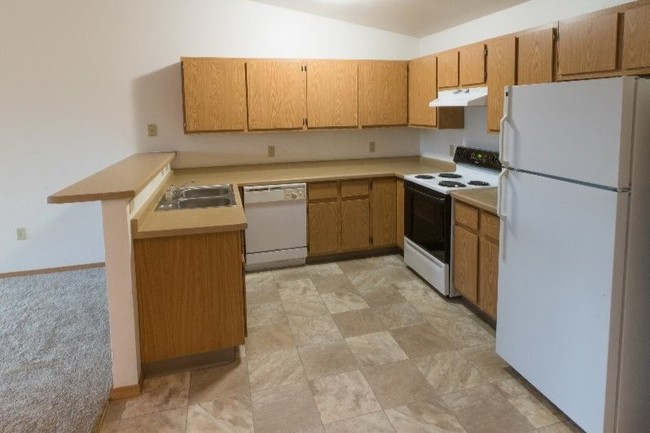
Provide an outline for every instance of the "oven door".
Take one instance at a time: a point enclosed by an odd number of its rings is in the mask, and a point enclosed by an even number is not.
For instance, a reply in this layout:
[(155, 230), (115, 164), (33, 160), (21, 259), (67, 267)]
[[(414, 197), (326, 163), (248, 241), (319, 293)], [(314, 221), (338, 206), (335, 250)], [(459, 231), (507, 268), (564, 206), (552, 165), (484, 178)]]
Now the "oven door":
[(405, 225), (405, 236), (427, 252), (445, 264), (449, 264), (450, 254), (451, 208), (451, 196), (441, 193), (411, 182), (405, 181), (405, 207), (404, 211)]

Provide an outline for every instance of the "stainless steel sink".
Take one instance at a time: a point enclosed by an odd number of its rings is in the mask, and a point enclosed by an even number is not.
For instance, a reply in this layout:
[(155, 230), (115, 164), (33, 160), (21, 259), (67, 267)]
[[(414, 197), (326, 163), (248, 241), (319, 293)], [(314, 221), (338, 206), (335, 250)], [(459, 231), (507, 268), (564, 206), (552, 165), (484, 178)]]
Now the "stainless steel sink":
[(221, 185), (191, 186), (178, 188), (172, 186), (166, 190), (155, 209), (157, 211), (219, 207), (236, 206), (233, 188), (231, 184), (223, 184)]

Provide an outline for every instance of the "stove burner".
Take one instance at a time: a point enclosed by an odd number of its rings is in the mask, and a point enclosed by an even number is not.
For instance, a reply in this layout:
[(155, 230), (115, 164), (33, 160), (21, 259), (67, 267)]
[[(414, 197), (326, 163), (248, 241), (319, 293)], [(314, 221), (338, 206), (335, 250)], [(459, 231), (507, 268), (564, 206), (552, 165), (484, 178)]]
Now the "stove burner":
[(478, 186), (489, 186), (489, 183), (484, 181), (477, 180), (473, 180), (468, 182), (469, 185)]
[(438, 185), (445, 187), (465, 187), (466, 185), (460, 182), (454, 181), (440, 181)]
[(421, 174), (420, 175), (416, 175), (415, 178), (422, 179), (432, 179), (435, 177), (431, 175)]
[(442, 178), (449, 178), (454, 179), (461, 178), (462, 176), (462, 175), (455, 173), (439, 173), (438, 176)]

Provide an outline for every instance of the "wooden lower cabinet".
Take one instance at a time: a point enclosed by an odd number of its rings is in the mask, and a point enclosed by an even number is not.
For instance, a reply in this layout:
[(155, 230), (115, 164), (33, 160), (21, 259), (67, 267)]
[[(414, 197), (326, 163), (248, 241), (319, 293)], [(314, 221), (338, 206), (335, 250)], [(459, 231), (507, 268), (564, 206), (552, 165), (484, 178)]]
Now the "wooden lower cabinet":
[(453, 283), (455, 289), (489, 316), (496, 320), (497, 316), (498, 257), (499, 253), (499, 218), (492, 213), (461, 202), (454, 201)]
[(383, 179), (375, 179), (372, 183), (371, 201), (372, 213), (372, 235), (374, 247), (396, 245), (396, 234), (395, 230), (396, 224), (396, 182), (395, 178), (385, 178)]
[(308, 203), (309, 253), (312, 255), (335, 253), (339, 250), (339, 204), (337, 200), (324, 202), (312, 203)]
[(370, 248), (370, 202), (367, 197), (358, 199), (344, 200), (341, 201), (341, 250), (346, 251), (365, 249)]
[(143, 364), (214, 351), (243, 344), (245, 332), (245, 294), (243, 273), (242, 236), (240, 231), (144, 239), (135, 239), (134, 244), (135, 266), (139, 322), (139, 336), (141, 360)]
[(396, 182), (396, 243), (403, 251), (404, 247), (404, 181), (401, 179), (397, 179)]

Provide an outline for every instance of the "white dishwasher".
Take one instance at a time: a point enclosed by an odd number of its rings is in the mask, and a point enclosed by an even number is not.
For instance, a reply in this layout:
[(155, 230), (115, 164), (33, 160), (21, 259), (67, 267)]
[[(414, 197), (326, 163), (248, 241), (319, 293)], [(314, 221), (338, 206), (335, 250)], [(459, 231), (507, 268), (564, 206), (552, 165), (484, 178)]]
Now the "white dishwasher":
[(245, 211), (248, 227), (245, 232), (246, 248), (246, 270), (255, 270), (304, 264), (307, 253), (307, 234), (306, 183), (293, 183), (292, 184), (264, 185), (244, 187), (244, 201)]

